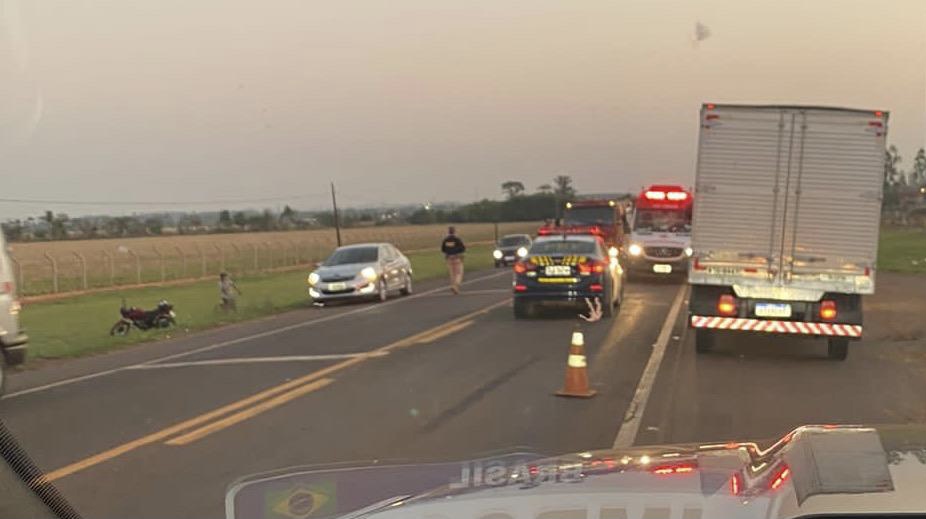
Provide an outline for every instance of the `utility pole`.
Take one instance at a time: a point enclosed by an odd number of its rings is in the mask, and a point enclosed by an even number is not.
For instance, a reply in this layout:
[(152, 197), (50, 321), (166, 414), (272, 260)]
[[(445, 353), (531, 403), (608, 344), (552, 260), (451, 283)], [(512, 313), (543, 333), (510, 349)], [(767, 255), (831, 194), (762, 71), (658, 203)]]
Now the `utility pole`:
[(333, 212), (333, 216), (336, 233), (337, 246), (340, 247), (342, 243), (340, 230), (339, 217), (336, 200), (335, 187), (333, 182), (331, 182), (331, 191)]

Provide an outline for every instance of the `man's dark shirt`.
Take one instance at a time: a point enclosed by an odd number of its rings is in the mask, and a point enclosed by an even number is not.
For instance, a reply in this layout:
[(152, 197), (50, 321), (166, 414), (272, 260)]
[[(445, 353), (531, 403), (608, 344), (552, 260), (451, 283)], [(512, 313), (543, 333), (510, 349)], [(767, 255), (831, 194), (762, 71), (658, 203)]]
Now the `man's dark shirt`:
[(465, 251), (465, 246), (462, 240), (455, 235), (449, 235), (443, 239), (441, 250), (444, 255), (454, 255), (463, 254)]

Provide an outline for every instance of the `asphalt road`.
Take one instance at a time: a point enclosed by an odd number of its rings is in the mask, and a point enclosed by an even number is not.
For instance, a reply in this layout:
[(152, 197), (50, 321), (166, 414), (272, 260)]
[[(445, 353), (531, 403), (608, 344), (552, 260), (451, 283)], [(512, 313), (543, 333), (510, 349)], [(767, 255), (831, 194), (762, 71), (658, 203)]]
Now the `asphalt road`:
[(63, 362), (11, 377), (8, 396), (0, 402), (3, 419), (62, 492), (88, 517), (221, 517), (226, 487), (241, 476), (298, 465), (375, 460), (452, 461), (516, 446), (549, 454), (633, 444), (769, 438), (804, 423), (926, 422), (926, 364), (919, 326), (901, 318), (896, 299), (917, 300), (911, 279), (882, 277), (883, 293), (868, 303), (866, 341), (853, 346), (847, 362), (826, 361), (824, 343), (742, 335), (726, 337), (713, 354), (697, 355), (684, 323), (685, 285), (664, 280), (641, 280), (630, 285), (621, 311), (613, 320), (584, 325), (590, 379), (599, 395), (586, 401), (552, 396), (561, 384), (575, 314), (567, 311), (528, 321), (514, 321), (510, 304), (510, 277), (503, 271), (472, 274), (463, 294), (455, 297), (437, 283), (420, 283), (416, 295), (383, 303), (308, 309), (159, 344), (148, 344), (109, 355)]

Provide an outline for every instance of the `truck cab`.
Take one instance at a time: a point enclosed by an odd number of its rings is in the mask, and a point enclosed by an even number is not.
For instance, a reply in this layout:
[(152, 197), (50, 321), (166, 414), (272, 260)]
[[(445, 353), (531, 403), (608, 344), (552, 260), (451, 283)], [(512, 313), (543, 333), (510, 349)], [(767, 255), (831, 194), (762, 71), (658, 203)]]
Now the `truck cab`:
[(679, 186), (667, 185), (653, 185), (643, 190), (636, 199), (630, 224), (631, 230), (629, 245), (625, 250), (626, 266), (631, 272), (667, 275), (678, 272), (687, 272), (690, 258), (692, 254), (691, 243), (691, 233), (693, 198), (690, 192)]
[(625, 245), (625, 236), (629, 229), (624, 206), (614, 199), (596, 198), (590, 198), (566, 202), (562, 220), (559, 224), (549, 223), (541, 228), (537, 233), (541, 236), (560, 234), (589, 234), (601, 237), (612, 256), (618, 255)]

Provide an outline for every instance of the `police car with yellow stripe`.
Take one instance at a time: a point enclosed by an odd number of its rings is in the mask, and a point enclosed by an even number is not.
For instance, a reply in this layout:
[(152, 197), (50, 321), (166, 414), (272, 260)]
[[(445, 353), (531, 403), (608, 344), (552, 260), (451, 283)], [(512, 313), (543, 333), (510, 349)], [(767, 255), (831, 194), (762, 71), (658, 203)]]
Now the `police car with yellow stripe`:
[(594, 235), (565, 234), (538, 237), (525, 256), (515, 263), (513, 289), (515, 318), (531, 317), (538, 305), (554, 303), (574, 304), (586, 308), (586, 299), (599, 302), (603, 317), (611, 317), (623, 299), (625, 275), (616, 255), (611, 256), (601, 237)]

